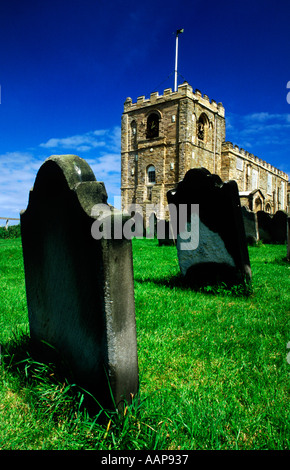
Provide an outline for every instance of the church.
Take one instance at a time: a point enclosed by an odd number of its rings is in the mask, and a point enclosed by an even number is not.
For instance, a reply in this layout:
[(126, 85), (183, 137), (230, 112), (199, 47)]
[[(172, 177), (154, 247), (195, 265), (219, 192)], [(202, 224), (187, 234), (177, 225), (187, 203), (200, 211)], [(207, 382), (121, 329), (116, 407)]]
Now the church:
[(223, 181), (235, 180), (238, 185), (241, 205), (255, 212), (262, 210), (272, 214), (279, 210), (287, 211), (287, 197), (288, 175), (270, 164), (226, 140), (225, 110), (222, 103), (215, 101), (192, 87), (185, 81), (174, 91), (170, 88), (164, 90), (162, 96), (157, 92), (151, 93), (150, 98), (139, 96), (134, 104), (131, 98), (126, 99), (122, 116), (121, 131), (121, 185), (122, 209), (126, 210), (131, 204), (137, 204), (142, 207), (143, 214), (146, 214), (146, 204), (152, 204), (158, 219), (169, 219), (169, 214), (166, 192), (176, 187), (177, 183), (183, 179), (186, 172), (192, 168), (204, 167), (212, 173), (219, 175)]

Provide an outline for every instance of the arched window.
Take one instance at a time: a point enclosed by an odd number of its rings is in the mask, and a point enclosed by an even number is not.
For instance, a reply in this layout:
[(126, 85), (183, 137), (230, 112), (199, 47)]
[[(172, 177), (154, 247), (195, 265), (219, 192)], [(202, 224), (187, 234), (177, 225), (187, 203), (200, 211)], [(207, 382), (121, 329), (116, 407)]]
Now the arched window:
[(152, 113), (148, 116), (147, 120), (147, 124), (146, 137), (149, 139), (160, 136), (159, 135), (159, 115), (156, 113)]
[(137, 125), (135, 120), (134, 119), (131, 123), (131, 128), (132, 136), (135, 136), (137, 132)]
[(270, 203), (267, 203), (265, 207), (265, 210), (266, 212), (271, 214), (271, 207)]
[(262, 210), (262, 200), (258, 197), (257, 199), (256, 197), (255, 204), (255, 211), (257, 212), (261, 210)]
[(131, 149), (135, 149), (136, 148), (137, 140), (137, 124), (135, 120), (134, 119), (131, 123)]
[(208, 126), (208, 119), (205, 113), (202, 113), (199, 118), (198, 122), (197, 123), (197, 136), (199, 140), (206, 141)]
[(156, 176), (155, 167), (152, 165), (150, 165), (147, 169), (147, 183), (150, 184), (155, 184), (156, 182)]

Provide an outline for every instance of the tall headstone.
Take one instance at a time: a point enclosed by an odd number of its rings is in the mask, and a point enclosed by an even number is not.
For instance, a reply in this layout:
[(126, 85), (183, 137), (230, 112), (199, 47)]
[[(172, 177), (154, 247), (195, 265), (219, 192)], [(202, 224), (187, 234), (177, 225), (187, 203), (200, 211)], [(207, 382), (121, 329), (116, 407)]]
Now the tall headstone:
[[(100, 204), (112, 224), (115, 215), (112, 207), (107, 204), (107, 195), (104, 184), (97, 181), (90, 167), (83, 159), (73, 155), (63, 155), (49, 157), (38, 170), (34, 186), (30, 193), (27, 209), (21, 213), (21, 226), (30, 332), (33, 343), (40, 349), (42, 344), (48, 344), (52, 347), (45, 348), (46, 359), (61, 358), (68, 368), (69, 375), (81, 386), (90, 392), (103, 407), (118, 406), (125, 399), (129, 401), (132, 395), (138, 392), (138, 368), (131, 240), (123, 238), (117, 240), (107, 237), (96, 239), (92, 236), (92, 224), (96, 221), (98, 216), (92, 216), (93, 208)], [(126, 219), (120, 212), (117, 217), (122, 226)]]
[(257, 212), (258, 227), (259, 235), (259, 240), (260, 240), (264, 243), (271, 243), (272, 241), (271, 224), (272, 226), (272, 218), (270, 214), (262, 210)]
[(256, 212), (250, 211), (247, 207), (243, 206), (241, 208), (243, 219), (245, 229), (246, 239), (248, 244), (252, 245), (256, 244), (259, 239), (258, 224), (257, 220), (257, 216)]
[[(204, 168), (196, 168), (188, 171), (175, 190), (170, 190), (167, 195), (171, 217), (176, 208), (177, 218), (177, 225), (173, 219), (177, 235), (177, 250), (180, 268), (182, 273), (191, 283), (198, 284), (221, 282), (232, 284), (251, 280), (251, 271), (243, 219), (241, 211), (238, 187), (235, 181), (231, 181), (223, 183), (219, 176), (212, 174)], [(189, 242), (187, 250), (186, 238), (189, 233), (193, 234), (198, 230), (198, 243), (193, 247)], [(182, 216), (185, 206), (187, 210), (186, 217)], [(180, 226), (182, 218), (186, 222)], [(197, 205), (198, 212), (194, 211)]]
[(273, 242), (279, 244), (283, 244), (287, 242), (287, 214), (285, 211), (279, 210), (273, 215), (272, 224), (272, 236)]

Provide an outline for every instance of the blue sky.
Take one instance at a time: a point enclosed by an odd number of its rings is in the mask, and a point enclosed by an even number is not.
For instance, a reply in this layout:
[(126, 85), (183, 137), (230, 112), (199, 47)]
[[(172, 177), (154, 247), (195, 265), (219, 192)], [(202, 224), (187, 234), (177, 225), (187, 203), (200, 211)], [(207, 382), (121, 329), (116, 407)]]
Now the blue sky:
[(225, 107), (227, 127), (226, 139), (290, 174), (290, 105), (287, 101), (287, 85), (290, 80), (290, 0), (205, 1), (201, 0), (152, 1), (140, 2), (133, 0), (0, 0), (0, 77), (1, 93), (0, 116), (0, 217), (18, 217), (20, 210), (27, 208), (29, 190), (32, 186), (38, 169), (46, 158), (53, 154), (74, 153), (87, 160), (99, 181), (105, 181), (110, 203), (120, 192), (120, 125), (124, 102), (129, 95), (134, 101), (141, 95), (149, 96), (151, 92), (158, 91), (161, 95), (165, 88), (174, 86), (175, 30), (185, 28), (179, 40), (179, 83), (186, 81)]

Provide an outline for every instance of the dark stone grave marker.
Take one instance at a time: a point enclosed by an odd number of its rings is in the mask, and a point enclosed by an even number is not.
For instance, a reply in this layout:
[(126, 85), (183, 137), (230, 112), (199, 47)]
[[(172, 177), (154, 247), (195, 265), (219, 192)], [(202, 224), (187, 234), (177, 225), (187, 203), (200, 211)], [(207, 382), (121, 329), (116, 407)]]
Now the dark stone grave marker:
[(258, 226), (257, 219), (257, 214), (254, 212), (247, 209), (247, 207), (243, 206), (241, 208), (244, 224), (247, 243), (251, 245), (255, 245), (257, 242), (259, 238)]
[[(92, 236), (91, 229), (96, 217), (91, 215), (93, 206), (100, 204), (108, 210), (107, 215), (113, 223), (112, 207), (107, 204), (107, 194), (103, 183), (98, 182), (86, 161), (74, 155), (62, 155), (49, 157), (38, 170), (34, 186), (30, 193), (27, 209), (21, 213), (21, 226), (30, 332), (32, 342), (45, 358), (50, 361), (61, 358), (71, 378), (90, 393), (104, 407), (119, 406), (123, 399), (130, 401), (132, 395), (138, 392), (138, 369), (131, 241), (123, 238), (117, 240), (104, 238), (97, 240)], [(125, 223), (126, 218), (119, 214), (121, 224)]]
[(174, 234), (172, 230), (170, 225), (170, 221), (166, 220), (161, 220), (160, 218), (157, 222), (157, 232), (158, 242), (159, 246), (171, 246), (175, 245), (175, 241)]
[[(177, 250), (180, 268), (182, 273), (190, 283), (199, 285), (209, 283), (224, 282), (229, 285), (244, 282), (249, 282), (251, 278), (251, 271), (244, 226), (237, 183), (233, 181), (223, 183), (219, 176), (212, 174), (204, 168), (196, 168), (188, 171), (183, 179), (178, 185), (176, 189), (168, 192), (167, 196), (170, 212), (172, 216), (172, 205), (177, 209)], [(184, 232), (193, 232), (194, 223), (198, 228), (199, 240), (196, 248), (192, 249), (186, 249), (186, 243), (181, 241), (185, 238)], [(184, 209), (184, 204), (187, 209), (184, 226), (180, 227), (181, 213)], [(197, 214), (192, 205), (198, 205), (199, 210)]]
[(284, 244), (287, 240), (287, 216), (286, 212), (279, 210), (273, 215), (270, 214), (264, 211), (258, 211), (257, 214), (259, 238), (263, 243), (270, 244)]

